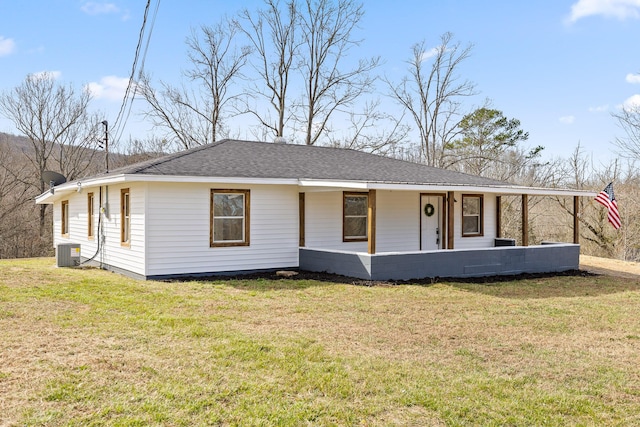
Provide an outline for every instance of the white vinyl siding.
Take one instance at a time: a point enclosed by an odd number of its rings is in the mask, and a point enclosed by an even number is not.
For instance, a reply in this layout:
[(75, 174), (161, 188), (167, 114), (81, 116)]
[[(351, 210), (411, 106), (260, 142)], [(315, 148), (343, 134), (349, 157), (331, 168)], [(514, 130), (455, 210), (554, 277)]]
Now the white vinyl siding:
[[(138, 274), (144, 275), (144, 197), (146, 184), (129, 185), (130, 191), (131, 243), (129, 247), (121, 247), (120, 191), (124, 186), (115, 186), (103, 187), (103, 200), (108, 200), (107, 213), (101, 220), (105, 241), (104, 247), (96, 257), (95, 261)], [(88, 217), (87, 192), (83, 191), (81, 193), (73, 192), (67, 198), (69, 205), (69, 232), (68, 237), (60, 237), (61, 227), (61, 203), (57, 202), (53, 205), (54, 237), (54, 248), (60, 243), (80, 243), (82, 259), (87, 259), (95, 256), (100, 235), (98, 228), (99, 199), (100, 189), (96, 187), (88, 190), (94, 193), (94, 231), (95, 237), (91, 239), (87, 237)]]
[[(376, 195), (376, 252), (415, 251), (419, 250), (419, 226), (420, 214), (419, 193), (415, 192), (377, 190)], [(306, 229), (305, 242), (307, 248), (368, 252), (367, 242), (343, 242), (342, 235), (342, 192), (335, 192), (312, 192), (306, 193), (305, 200), (306, 211), (305, 218)]]
[[(145, 274), (145, 195), (146, 183), (103, 187), (103, 198), (108, 201), (106, 219), (104, 216), (102, 225), (105, 236), (105, 247), (97, 257), (96, 261), (141, 275)], [(125, 247), (121, 243), (122, 234), (121, 199), (121, 191), (124, 187), (129, 189), (129, 243)]]
[[(411, 191), (389, 191), (377, 190), (376, 195), (377, 220), (376, 225), (376, 252), (418, 251), (420, 242), (420, 193)], [(306, 247), (312, 249), (343, 250), (357, 252), (367, 252), (367, 242), (342, 242), (341, 209), (342, 191), (331, 192), (308, 192), (305, 197), (306, 211)], [(461, 219), (462, 215), (462, 193), (456, 193), (454, 207), (454, 244), (456, 249), (471, 249), (493, 247), (496, 233), (495, 226), (495, 194), (484, 194), (483, 203), (483, 236), (471, 237), (462, 237)]]
[[(152, 213), (147, 222), (147, 275), (189, 274), (282, 268), (298, 266), (298, 190), (297, 186), (247, 185), (236, 186), (228, 185), (151, 183), (148, 187), (148, 212)], [(250, 246), (210, 247), (210, 207), (211, 190), (217, 188), (250, 190)]]
[(376, 241), (376, 252), (418, 251), (420, 247), (420, 194), (416, 192), (398, 191), (378, 191), (376, 193), (377, 218), (376, 225), (377, 232)]
[(70, 194), (63, 200), (68, 201), (68, 214), (69, 218), (68, 234), (64, 236), (61, 235), (62, 229), (62, 210), (60, 201), (56, 202), (51, 208), (53, 209), (53, 228), (54, 234), (53, 245), (55, 249), (59, 243), (77, 243), (81, 245), (81, 257), (88, 258), (92, 256), (95, 252), (95, 239), (89, 239), (87, 235), (87, 226), (88, 228), (87, 217), (88, 213), (87, 208), (87, 197), (86, 193), (79, 193), (75, 192)]
[(343, 242), (343, 191), (332, 191), (330, 192), (307, 192), (305, 198), (305, 239), (306, 247), (312, 249), (322, 249), (339, 250), (359, 252), (367, 252), (367, 241)]
[[(101, 221), (106, 240), (105, 249), (96, 257), (96, 262), (144, 276), (242, 271), (293, 267), (298, 265), (299, 221), (299, 188), (294, 185), (222, 185), (199, 183), (127, 183), (103, 188), (103, 200), (108, 197), (107, 216)], [(376, 195), (377, 222), (376, 253), (419, 251), (420, 223), (420, 192), (377, 190)], [(305, 217), (306, 247), (367, 253), (367, 242), (343, 242), (343, 190), (321, 192), (306, 192), (305, 197)], [(211, 189), (250, 190), (250, 245), (237, 247), (210, 247)], [(54, 247), (59, 243), (80, 243), (82, 258), (89, 258), (95, 254), (100, 236), (97, 229), (99, 213), (100, 188), (86, 188), (94, 193), (95, 239), (87, 239), (87, 194), (73, 192), (63, 199), (69, 201), (69, 237), (61, 237), (61, 201), (53, 204), (54, 233)], [(455, 249), (475, 249), (492, 247), (495, 234), (495, 194), (484, 194), (483, 205), (484, 236), (463, 238), (461, 226), (462, 193), (456, 191), (453, 216)], [(122, 188), (130, 188), (131, 243), (129, 247), (121, 246), (120, 194)]]
[(496, 198), (495, 194), (484, 194), (483, 201), (483, 236), (462, 237), (462, 192), (455, 192), (456, 203), (454, 203), (455, 207), (454, 218), (454, 241), (455, 249), (478, 249), (482, 248), (493, 247), (496, 234)]

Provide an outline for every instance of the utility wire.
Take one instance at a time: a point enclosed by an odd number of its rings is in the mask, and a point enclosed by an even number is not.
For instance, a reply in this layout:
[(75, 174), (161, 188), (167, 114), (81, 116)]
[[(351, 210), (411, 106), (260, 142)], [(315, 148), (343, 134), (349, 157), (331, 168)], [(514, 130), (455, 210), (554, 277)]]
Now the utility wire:
[(138, 73), (138, 62), (140, 57), (140, 53), (143, 41), (145, 37), (145, 31), (151, 5), (151, 0), (148, 0), (145, 9), (142, 25), (139, 34), (138, 42), (136, 48), (128, 84), (124, 94), (122, 103), (113, 127), (114, 131), (114, 136), (113, 140), (117, 142), (121, 138), (130, 115), (135, 95), (136, 89), (135, 76), (143, 74), (144, 64), (150, 41), (153, 28), (160, 4), (160, 0), (157, 0), (155, 9), (150, 26), (140, 67)]

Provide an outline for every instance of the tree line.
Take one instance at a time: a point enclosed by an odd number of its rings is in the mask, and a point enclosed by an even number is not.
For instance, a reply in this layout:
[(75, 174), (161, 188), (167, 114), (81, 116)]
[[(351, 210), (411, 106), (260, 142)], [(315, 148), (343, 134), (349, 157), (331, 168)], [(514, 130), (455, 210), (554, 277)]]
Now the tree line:
[[(614, 181), (624, 223), (617, 233), (607, 225), (604, 209), (584, 199), (581, 213), (583, 252), (612, 257), (640, 260), (640, 233), (635, 220), (639, 179), (634, 166), (640, 155), (640, 106), (626, 107), (612, 117), (626, 134), (613, 142), (621, 157), (607, 165), (598, 164), (581, 150), (579, 143), (570, 159), (544, 159), (544, 147), (527, 146), (528, 135), (517, 119), (508, 117), (488, 100), (479, 107), (469, 105), (479, 92), (473, 81), (460, 75), (461, 65), (472, 55), (473, 44), (456, 41), (452, 33), (444, 33), (434, 41), (420, 40), (410, 47), (404, 75), (397, 79), (377, 74), (383, 59), (379, 57), (358, 58), (358, 29), (365, 12), (364, 5), (353, 0), (264, 0), (261, 9), (239, 11), (236, 15), (192, 30), (186, 41), (187, 65), (178, 85), (154, 80), (152, 73), (140, 73), (133, 88), (146, 101), (145, 118), (157, 131), (151, 138), (120, 142), (113, 162), (121, 165), (249, 132), (258, 140), (283, 138), (292, 143), (350, 148), (530, 186), (568, 187), (598, 191), (609, 181)], [(0, 133), (0, 258), (46, 255), (51, 253), (51, 214), (46, 205), (35, 207), (33, 198), (48, 188), (43, 176), (44, 170), (58, 171), (71, 180), (99, 172), (103, 167), (104, 115), (91, 110), (92, 94), (58, 82), (52, 74), (42, 73), (27, 76), (21, 85), (0, 94), (0, 113), (14, 124), (20, 137)], [(572, 201), (542, 197), (530, 201), (530, 235), (533, 241), (547, 239), (570, 241)], [(504, 236), (519, 236), (518, 199), (506, 197), (502, 224)], [(395, 105), (395, 113), (390, 114), (386, 102)]]

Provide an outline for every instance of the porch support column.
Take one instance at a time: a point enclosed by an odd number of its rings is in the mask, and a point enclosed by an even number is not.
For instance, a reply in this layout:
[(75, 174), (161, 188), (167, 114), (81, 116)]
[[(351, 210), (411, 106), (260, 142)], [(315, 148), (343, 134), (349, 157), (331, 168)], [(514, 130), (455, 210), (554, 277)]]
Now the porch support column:
[(496, 196), (496, 235), (497, 239), (502, 237), (501, 232), (501, 217), (502, 213), (501, 202), (501, 196)]
[(454, 202), (455, 200), (453, 191), (449, 191), (447, 194), (447, 239), (447, 244), (446, 249), (454, 249)]
[(368, 199), (368, 222), (367, 220), (368, 228), (367, 232), (368, 238), (368, 254), (376, 254), (376, 190), (369, 190)]
[(580, 237), (579, 222), (579, 196), (574, 196), (573, 205), (573, 244), (579, 244)]
[(529, 246), (528, 221), (528, 194), (522, 194), (522, 204), (521, 211), (522, 217), (522, 246)]
[(299, 193), (299, 246), (304, 248), (305, 244), (305, 233), (306, 229), (305, 218), (305, 193)]

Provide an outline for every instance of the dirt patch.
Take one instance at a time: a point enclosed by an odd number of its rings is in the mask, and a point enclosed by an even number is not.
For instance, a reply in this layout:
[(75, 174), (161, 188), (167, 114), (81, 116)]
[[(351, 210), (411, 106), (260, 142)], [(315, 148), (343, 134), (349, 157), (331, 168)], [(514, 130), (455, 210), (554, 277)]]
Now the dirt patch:
[(634, 279), (640, 279), (640, 263), (620, 260), (597, 257), (585, 255), (580, 255), (580, 269), (593, 274), (601, 274)]

